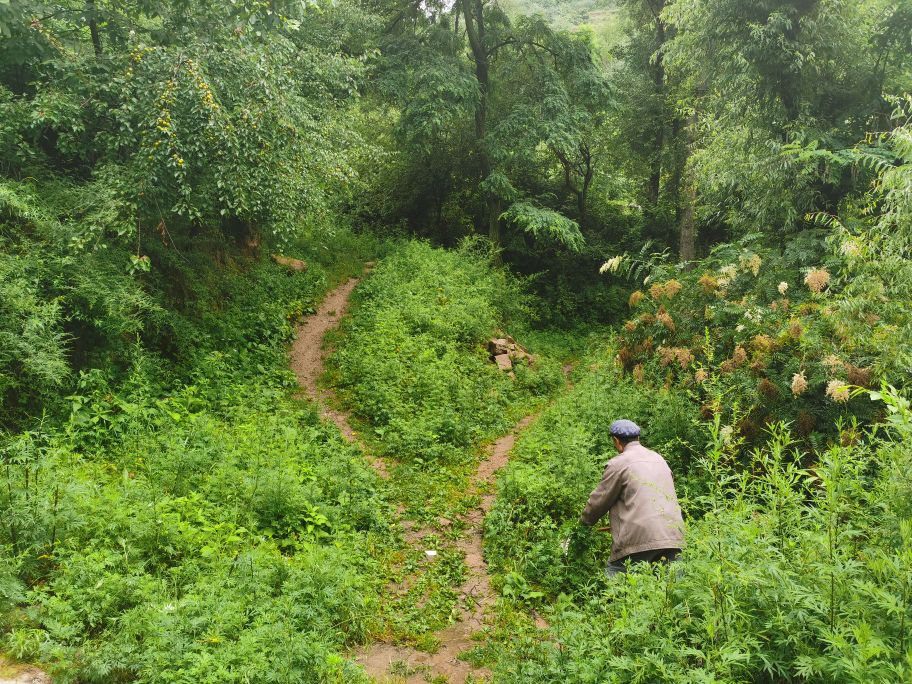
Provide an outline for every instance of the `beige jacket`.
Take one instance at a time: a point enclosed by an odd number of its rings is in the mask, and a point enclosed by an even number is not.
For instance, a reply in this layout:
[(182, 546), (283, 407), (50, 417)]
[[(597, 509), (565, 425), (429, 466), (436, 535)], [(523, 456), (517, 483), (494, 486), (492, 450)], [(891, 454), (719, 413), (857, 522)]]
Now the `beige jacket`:
[(611, 562), (639, 552), (670, 548), (682, 548), (684, 540), (684, 526), (681, 512), (675, 492), (672, 474), (666, 462), (659, 454), (644, 447), (637, 441), (629, 443), (619, 455), (608, 461), (600, 483), (591, 494), (580, 521), (587, 526), (593, 525), (610, 510), (610, 525), (612, 540)]

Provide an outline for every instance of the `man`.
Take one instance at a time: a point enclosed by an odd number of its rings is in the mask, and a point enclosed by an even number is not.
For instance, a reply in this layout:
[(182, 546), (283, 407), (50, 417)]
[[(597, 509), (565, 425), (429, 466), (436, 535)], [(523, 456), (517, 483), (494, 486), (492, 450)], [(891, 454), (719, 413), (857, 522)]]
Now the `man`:
[(683, 545), (683, 520), (674, 487), (672, 474), (666, 462), (659, 454), (644, 447), (639, 442), (640, 428), (630, 420), (616, 420), (609, 428), (619, 455), (608, 461), (600, 483), (591, 494), (581, 517), (582, 524), (592, 526), (610, 510), (610, 528), (612, 535), (612, 549), (606, 573), (610, 576), (625, 572), (629, 563), (652, 562), (670, 562), (676, 559)]

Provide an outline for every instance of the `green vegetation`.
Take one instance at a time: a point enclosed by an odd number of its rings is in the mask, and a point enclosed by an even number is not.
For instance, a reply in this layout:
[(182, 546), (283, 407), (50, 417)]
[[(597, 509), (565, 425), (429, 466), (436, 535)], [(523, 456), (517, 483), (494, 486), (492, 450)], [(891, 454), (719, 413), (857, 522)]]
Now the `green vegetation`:
[[(522, 603), (541, 603), (529, 585), (549, 590), (551, 633), (544, 641), (528, 626), (521, 637), (506, 638), (498, 669), (498, 681), (727, 681), (779, 681), (797, 677), (810, 682), (855, 681), (904, 681), (909, 675), (905, 610), (907, 599), (910, 555), (908, 448), (912, 418), (907, 401), (894, 395), (882, 395), (892, 412), (891, 428), (865, 445), (830, 446), (809, 469), (802, 466), (804, 456), (781, 426), (773, 428), (767, 445), (750, 453), (750, 475), (738, 467), (742, 445), (729, 440), (718, 421), (709, 425), (698, 466), (710, 490), (684, 501), (691, 514), (684, 562), (658, 573), (649, 568), (609, 582), (601, 576), (598, 563), (578, 538), (565, 559), (560, 554), (558, 530), (577, 514), (587, 486), (599, 474), (597, 462), (577, 456), (575, 463), (548, 452), (540, 434), (530, 435), (519, 451), (545, 464), (516, 463), (502, 479), (497, 512), (489, 518), (490, 552), (518, 543), (509, 555), (496, 555), (505, 572), (505, 593), (515, 587), (527, 587), (523, 593), (512, 591)], [(579, 439), (598, 426), (598, 418), (578, 419), (577, 409), (587, 394), (573, 394), (553, 414), (560, 444)], [(627, 401), (609, 395), (608, 406), (583, 405), (583, 415), (630, 409)], [(663, 423), (659, 420), (654, 440), (661, 444)], [(571, 453), (585, 453), (586, 441)], [(575, 417), (558, 422), (571, 410)]]
[[(346, 323), (332, 362), (345, 404), (352, 406), (363, 427), (361, 433), (375, 453), (385, 455), (392, 471), (390, 498), (408, 524), (425, 530), (422, 547), (400, 544), (388, 580), (399, 585), (412, 574), (419, 577), (401, 596), (387, 596), (380, 633), (433, 651), (434, 631), (448, 625), (460, 599), (456, 590), (465, 579), (464, 555), (454, 546), (466, 524), (462, 518), (479, 503), (469, 484), (478, 462), (482, 444), (507, 431), (518, 418), (563, 382), (557, 362), (538, 356), (533, 366), (517, 363), (514, 379), (489, 362), (486, 341), (526, 314), (526, 299), (513, 277), (491, 267), (491, 255), (484, 243), (470, 242), (455, 251), (446, 251), (412, 240), (395, 248), (357, 292), (355, 308)], [(439, 558), (428, 570), (421, 570), (425, 547), (439, 551)]]
[[(0, 656), (37, 664), (61, 682), (358, 682), (368, 678), (354, 661), (361, 648), (380, 642), (433, 654), (474, 607), (469, 578), (488, 589), (477, 551), (482, 527), (493, 589), (478, 646), (460, 655), (502, 682), (890, 682), (912, 680), (909, 378), (912, 356), (912, 8), (911, 0), (305, 0), (143, 0), (0, 0)], [(617, 417), (634, 418), (672, 466), (688, 527), (684, 561), (670, 569), (638, 571), (610, 582), (602, 574), (611, 536), (577, 527), (579, 511), (612, 450), (606, 426)], [(314, 398), (302, 397), (286, 356), (296, 327), (337, 284), (366, 272), (340, 330), (329, 333), (325, 386), (359, 433), (355, 444), (344, 439)], [(504, 471), (489, 473), (486, 448), (531, 414)], [(536, 358), (515, 349), (511, 370), (492, 363), (488, 342), (509, 335)], [(395, 669), (443, 681), (434, 667), (402, 662)]]

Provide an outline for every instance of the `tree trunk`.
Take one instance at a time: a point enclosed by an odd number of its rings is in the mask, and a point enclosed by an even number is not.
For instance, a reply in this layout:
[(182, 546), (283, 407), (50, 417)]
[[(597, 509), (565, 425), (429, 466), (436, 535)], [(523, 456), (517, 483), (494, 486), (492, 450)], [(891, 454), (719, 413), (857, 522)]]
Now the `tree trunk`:
[[(685, 183), (683, 195), (684, 199), (679, 226), (679, 252), (680, 260), (685, 263), (693, 263), (696, 257), (696, 227), (695, 223), (696, 183), (692, 172), (688, 173), (685, 171), (687, 177)], [(687, 149), (689, 153), (695, 143), (696, 131), (698, 124), (698, 117), (695, 109), (688, 122), (687, 131)], [(686, 167), (686, 158), (682, 165)]]
[(86, 20), (89, 28), (96, 59), (102, 58), (102, 45), (97, 20), (97, 10), (95, 0), (86, 0), (85, 9)]
[[(480, 161), (482, 181), (488, 178), (494, 169), (485, 143), (487, 107), (487, 100), (490, 87), (490, 71), (489, 56), (485, 45), (484, 0), (462, 0), (461, 3), (465, 24), (475, 68), (476, 79), (479, 86), (479, 97), (475, 112), (475, 135)], [(501, 204), (499, 198), (489, 195), (486, 198), (486, 215), (489, 237), (499, 251), (501, 245), (500, 224)]]

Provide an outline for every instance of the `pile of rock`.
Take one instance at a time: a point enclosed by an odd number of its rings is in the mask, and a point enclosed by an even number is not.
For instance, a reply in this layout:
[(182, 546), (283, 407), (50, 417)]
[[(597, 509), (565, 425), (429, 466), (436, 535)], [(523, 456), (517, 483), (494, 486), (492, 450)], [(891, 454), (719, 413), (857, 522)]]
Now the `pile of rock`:
[(530, 354), (524, 349), (510, 336), (506, 336), (502, 338), (495, 338), (488, 341), (488, 349), (491, 361), (497, 364), (500, 369), (506, 372), (512, 371), (514, 365), (517, 361), (521, 361), (528, 365), (534, 364), (534, 356)]

